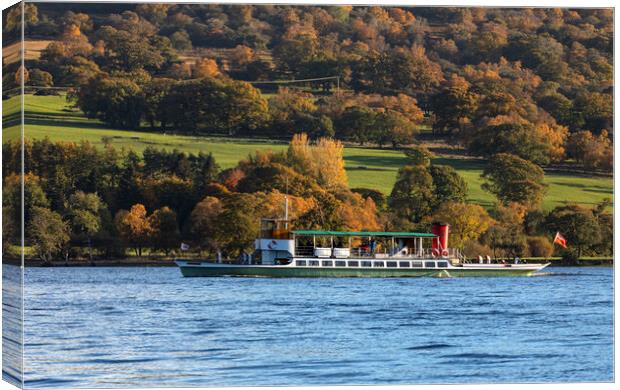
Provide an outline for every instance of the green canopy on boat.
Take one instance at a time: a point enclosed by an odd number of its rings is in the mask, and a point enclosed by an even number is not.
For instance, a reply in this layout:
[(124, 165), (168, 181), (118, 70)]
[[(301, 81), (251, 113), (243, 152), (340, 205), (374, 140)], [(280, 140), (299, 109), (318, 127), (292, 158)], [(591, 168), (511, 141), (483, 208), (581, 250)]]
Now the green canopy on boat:
[(391, 232), (369, 231), (365, 232), (343, 231), (333, 231), (311, 230), (293, 230), (292, 232), (296, 235), (303, 235), (326, 236), (360, 236), (364, 237), (373, 236), (392, 237), (411, 238), (417, 238), (421, 237), (426, 238), (431, 238), (436, 236), (431, 233), (405, 232)]

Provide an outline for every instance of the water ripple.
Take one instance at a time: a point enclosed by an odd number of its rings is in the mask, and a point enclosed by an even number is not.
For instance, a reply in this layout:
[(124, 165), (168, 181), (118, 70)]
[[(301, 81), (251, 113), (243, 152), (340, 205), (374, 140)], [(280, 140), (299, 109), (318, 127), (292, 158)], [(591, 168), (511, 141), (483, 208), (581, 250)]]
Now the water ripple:
[[(543, 278), (468, 278), (445, 281), (428, 278), (412, 279), (306, 279), (182, 278), (176, 268), (86, 268), (26, 268), (26, 386), (31, 388), (108, 387), (297, 385), (572, 382), (613, 381), (613, 269), (602, 268), (549, 269)], [(6, 304), (4, 310), (19, 310)], [(19, 324), (7, 322), (8, 329)]]

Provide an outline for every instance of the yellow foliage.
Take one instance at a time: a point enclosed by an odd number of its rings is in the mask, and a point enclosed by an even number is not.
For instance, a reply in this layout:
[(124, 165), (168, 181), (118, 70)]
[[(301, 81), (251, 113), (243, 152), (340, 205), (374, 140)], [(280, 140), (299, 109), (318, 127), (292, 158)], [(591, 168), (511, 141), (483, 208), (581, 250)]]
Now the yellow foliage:
[(242, 45), (237, 45), (233, 50), (231, 56), (234, 62), (239, 65), (244, 65), (251, 62), (254, 56), (254, 51), (249, 47)]
[(327, 138), (320, 138), (313, 149), (313, 157), (317, 167), (318, 173), (318, 180), (320, 184), (329, 189), (348, 186), (348, 180), (346, 174), (343, 153), (344, 147), (340, 141)]
[(134, 204), (129, 211), (123, 210), (119, 211), (115, 218), (115, 224), (121, 238), (128, 244), (136, 248), (136, 254), (141, 256), (141, 248), (147, 244), (149, 237), (152, 232), (152, 228), (149, 220), (147, 217), (147, 212), (145, 208), (142, 204)]
[(314, 145), (310, 144), (308, 137), (305, 133), (294, 135), (287, 152), (288, 159), (303, 173), (316, 179), (319, 184), (329, 190), (331, 190), (348, 186), (348, 180), (344, 166), (343, 151), (344, 147), (340, 141), (335, 140), (328, 138), (319, 138)]
[(471, 240), (475, 240), (489, 228), (493, 220), (488, 214), (485, 209), (478, 205), (463, 203), (450, 202), (442, 204), (433, 217), (434, 220), (438, 220), (450, 224), (450, 247), (463, 248), (466, 242)]
[(29, 81), (29, 74), (28, 70), (23, 66), (21, 65), (15, 73), (14, 78), (16, 84), (21, 85), (22, 83), (22, 76), (23, 78), (23, 82), (26, 83)]
[(411, 122), (415, 124), (420, 124), (424, 117), (422, 110), (418, 107), (416, 99), (404, 94), (399, 94), (396, 96), (386, 96), (382, 97), (383, 102), (382, 107), (396, 111), (402, 114)]
[(549, 145), (549, 153), (551, 160), (555, 162), (560, 161), (564, 158), (565, 150), (564, 146), (568, 133), (568, 128), (557, 124), (553, 124), (541, 123), (536, 128), (536, 136), (540, 141), (541, 143), (545, 143)]
[(310, 93), (292, 90), (288, 88), (279, 88), (278, 93), (269, 99), (269, 110), (272, 116), (275, 120), (286, 121), (290, 120), (291, 115), (298, 112), (313, 112), (317, 110), (317, 107), (314, 101), (314, 96)]
[(347, 203), (340, 203), (338, 210), (338, 214), (343, 223), (345, 229), (353, 231), (377, 231), (382, 229), (377, 217), (377, 209), (374, 201), (370, 198), (362, 199), (361, 195), (357, 194), (353, 194), (357, 198), (355, 204)]
[(314, 40), (318, 39), (318, 34), (313, 25), (309, 23), (301, 23), (297, 24), (294, 24), (288, 28), (283, 38), (289, 40), (293, 39), (297, 39), (301, 37), (304, 37), (309, 39)]
[(300, 172), (314, 177), (315, 171), (314, 165), (312, 159), (312, 152), (308, 137), (306, 133), (294, 134), (289, 146), (287, 153), (287, 157), (297, 168)]
[(65, 29), (64, 33), (65, 37), (77, 37), (82, 36), (81, 31), (79, 26), (75, 24), (70, 24), (65, 27)]
[(453, 73), (448, 81), (448, 86), (455, 89), (460, 90), (468, 90), (471, 86), (469, 82), (464, 78), (455, 73)]
[(196, 78), (214, 77), (219, 75), (220, 73), (218, 66), (215, 60), (207, 58), (203, 58), (196, 61), (193, 72), (193, 77)]
[(94, 53), (95, 53), (102, 56), (105, 52), (105, 42), (102, 40), (98, 40), (95, 44), (93, 49)]
[(388, 11), (392, 19), (401, 24), (405, 25), (409, 25), (415, 22), (416, 18), (412, 13), (401, 8), (389, 8)]
[[(259, 195), (260, 213), (262, 217), (271, 218), (282, 218), (285, 214), (284, 205), (285, 207), (285, 194), (284, 194), (276, 190), (266, 194), (258, 193), (255, 195)], [(289, 220), (293, 221), (311, 209), (315, 207), (317, 201), (313, 198), (306, 199), (301, 197), (288, 195), (289, 211)]]

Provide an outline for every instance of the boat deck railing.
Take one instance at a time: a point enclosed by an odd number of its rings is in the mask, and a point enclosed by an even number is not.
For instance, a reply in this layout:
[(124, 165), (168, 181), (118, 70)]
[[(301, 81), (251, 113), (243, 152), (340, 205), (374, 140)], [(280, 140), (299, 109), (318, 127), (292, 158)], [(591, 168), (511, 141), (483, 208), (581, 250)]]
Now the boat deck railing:
[[(358, 258), (381, 259), (427, 259), (432, 258), (455, 259), (453, 258), (462, 259), (462, 255), (459, 249), (455, 248), (451, 248), (440, 251), (429, 248), (424, 248), (410, 252), (406, 247), (393, 253), (385, 251), (374, 252), (364, 248), (320, 248), (312, 246), (305, 246), (299, 245), (295, 247), (295, 256), (300, 257), (333, 258)], [(348, 256), (343, 256), (343, 254), (348, 254)]]
[(367, 259), (362, 258), (350, 259), (324, 258), (297, 259), (292, 265), (296, 267), (307, 267), (330, 268), (336, 267), (357, 268), (378, 268), (395, 269), (428, 268), (432, 269), (441, 268), (450, 268), (450, 262), (446, 259), (418, 259), (390, 258), (382, 260), (369, 258)]

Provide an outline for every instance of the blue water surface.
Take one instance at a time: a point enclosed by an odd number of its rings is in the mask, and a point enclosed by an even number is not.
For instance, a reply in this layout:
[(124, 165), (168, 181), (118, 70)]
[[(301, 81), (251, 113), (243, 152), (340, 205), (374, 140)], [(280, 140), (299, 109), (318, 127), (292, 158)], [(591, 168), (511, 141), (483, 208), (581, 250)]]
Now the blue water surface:
[(28, 268), (25, 275), (25, 387), (115, 387), (348, 384), (397, 384), (613, 381), (613, 270), (609, 268), (552, 268), (539, 277), (472, 278), (314, 279), (182, 278), (177, 268)]

